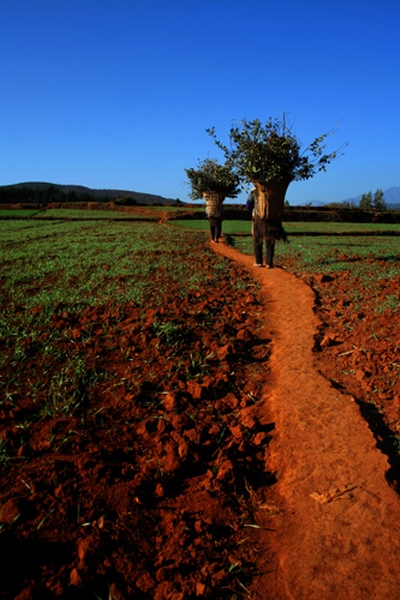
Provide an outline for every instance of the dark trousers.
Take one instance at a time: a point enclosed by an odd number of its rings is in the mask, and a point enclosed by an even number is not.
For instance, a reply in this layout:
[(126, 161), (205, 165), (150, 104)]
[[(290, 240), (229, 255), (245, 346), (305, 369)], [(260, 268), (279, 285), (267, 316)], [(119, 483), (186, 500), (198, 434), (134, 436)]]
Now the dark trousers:
[(267, 220), (259, 218), (258, 215), (253, 215), (253, 236), (254, 252), (256, 264), (263, 265), (263, 247), (264, 241), (266, 246), (266, 263), (268, 267), (273, 267), (273, 262), (275, 251), (275, 239), (285, 239), (285, 233), (280, 222), (278, 221)]
[[(263, 264), (263, 240), (259, 241), (254, 240), (254, 248), (255, 260), (257, 264)], [(275, 250), (275, 243), (271, 241), (266, 243), (266, 262), (267, 266), (272, 267), (273, 265), (273, 261)]]
[(220, 218), (210, 218), (209, 220), (211, 239), (214, 241), (218, 241), (221, 236), (222, 230), (222, 219)]

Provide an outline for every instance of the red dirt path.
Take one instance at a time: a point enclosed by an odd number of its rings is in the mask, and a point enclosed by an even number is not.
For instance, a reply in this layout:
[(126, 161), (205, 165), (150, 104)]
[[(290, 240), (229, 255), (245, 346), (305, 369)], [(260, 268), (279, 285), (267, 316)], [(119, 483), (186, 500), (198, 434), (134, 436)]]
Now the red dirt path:
[(223, 244), (213, 246), (216, 251), (246, 267), (262, 286), (267, 302), (267, 317), (273, 336), (273, 349), (269, 364), (271, 369), (271, 388), (265, 390), (265, 403), (277, 429), (270, 444), (268, 464), (278, 476), (274, 487), (276, 511), (259, 510), (260, 540), (274, 557), (274, 565), (256, 579), (252, 588), (257, 598), (324, 600), (342, 599), (352, 600), (371, 599), (393, 600), (400, 597), (400, 501), (395, 491), (389, 486), (385, 476), (389, 466), (387, 458), (378, 450), (376, 442), (353, 397), (333, 387), (328, 378), (322, 375), (320, 358), (312, 352), (320, 323), (313, 310), (315, 299), (313, 291), (301, 280), (280, 268), (269, 270), (252, 267), (253, 259)]

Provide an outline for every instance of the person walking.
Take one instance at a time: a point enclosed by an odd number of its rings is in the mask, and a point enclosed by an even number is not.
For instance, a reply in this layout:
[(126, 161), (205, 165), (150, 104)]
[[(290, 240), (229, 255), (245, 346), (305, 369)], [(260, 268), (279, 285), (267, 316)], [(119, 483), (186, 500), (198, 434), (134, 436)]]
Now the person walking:
[(209, 222), (210, 230), (211, 241), (218, 243), (222, 233), (223, 209), (223, 202), (224, 198), (221, 194), (215, 193), (208, 193), (204, 194), (206, 202), (206, 215)]
[(252, 213), (252, 229), (253, 243), (255, 260), (254, 267), (263, 267), (263, 246), (264, 240), (266, 245), (266, 267), (270, 269), (274, 267), (275, 244), (276, 240), (287, 241), (287, 236), (280, 219), (270, 219), (260, 216), (257, 190), (254, 186), (251, 191), (246, 203), (247, 207)]

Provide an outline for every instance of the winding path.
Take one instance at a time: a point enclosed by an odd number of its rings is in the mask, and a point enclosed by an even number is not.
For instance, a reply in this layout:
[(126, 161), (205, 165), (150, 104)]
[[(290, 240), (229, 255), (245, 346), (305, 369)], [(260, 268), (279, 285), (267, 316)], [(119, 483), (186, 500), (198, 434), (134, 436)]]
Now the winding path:
[(255, 591), (257, 598), (280, 600), (396, 600), (400, 599), (400, 499), (384, 478), (389, 466), (386, 457), (377, 449), (375, 440), (352, 397), (333, 388), (327, 379), (319, 373), (312, 350), (319, 322), (313, 311), (314, 293), (304, 282), (280, 268), (270, 270), (253, 267), (253, 259), (224, 244), (212, 244), (215, 251), (243, 265), (261, 285), (267, 299), (269, 327), (273, 327), (273, 348), (270, 364), (273, 386), (266, 393), (265, 401), (276, 425), (274, 437), (270, 445), (269, 467), (279, 476), (274, 488), (280, 500), (280, 514), (273, 516), (260, 509), (258, 522), (265, 532), (265, 541), (275, 558), (258, 578)]

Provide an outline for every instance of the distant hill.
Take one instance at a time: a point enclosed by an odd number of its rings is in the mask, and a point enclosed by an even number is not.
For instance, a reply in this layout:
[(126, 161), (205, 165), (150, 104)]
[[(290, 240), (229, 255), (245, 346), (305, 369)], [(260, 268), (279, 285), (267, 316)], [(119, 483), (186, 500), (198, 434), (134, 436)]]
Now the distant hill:
[(65, 201), (87, 201), (91, 199), (93, 201), (107, 201), (119, 199), (131, 199), (132, 203), (143, 204), (151, 204), (174, 205), (180, 203), (179, 199), (174, 199), (152, 194), (127, 190), (105, 189), (94, 189), (78, 185), (65, 185), (46, 182), (26, 182), (4, 186), (0, 186), (0, 202), (33, 202), (38, 201), (38, 198), (48, 197), (48, 201), (56, 200), (55, 196), (65, 196)]
[[(386, 203), (388, 210), (400, 210), (400, 186), (396, 187), (392, 187), (384, 191), (384, 199)], [(359, 196), (348, 198), (345, 200), (338, 200), (337, 204), (347, 203), (356, 207), (358, 206), (362, 195), (361, 193)], [(319, 200), (314, 200), (309, 203), (314, 207), (322, 207), (327, 204), (331, 204), (333, 203)], [(372, 190), (372, 194), (374, 194), (375, 190)]]
[[(400, 186), (390, 188), (383, 192), (384, 194), (384, 201), (386, 202), (387, 208), (392, 210), (396, 210), (400, 209)], [(358, 206), (359, 202), (361, 198), (362, 194), (353, 198), (348, 198), (345, 202)], [(375, 190), (373, 190), (372, 193), (373, 195)]]

